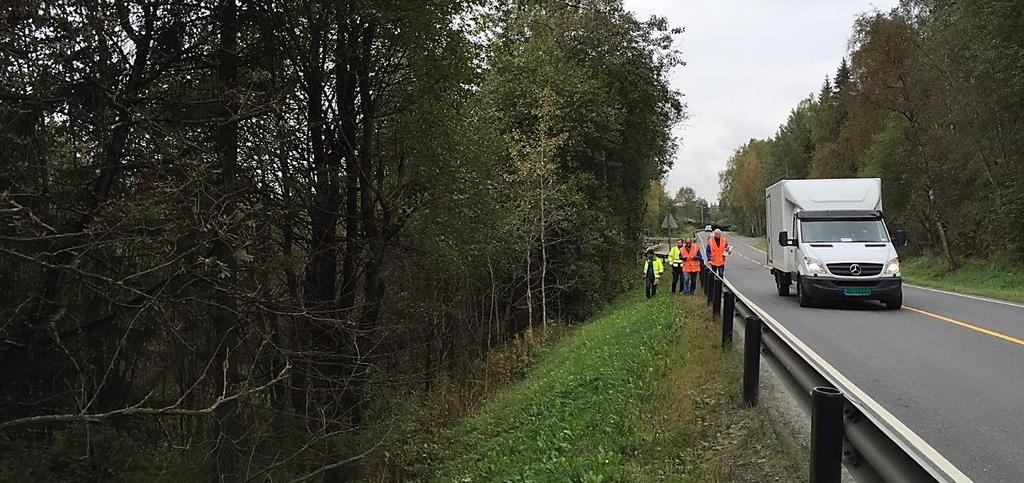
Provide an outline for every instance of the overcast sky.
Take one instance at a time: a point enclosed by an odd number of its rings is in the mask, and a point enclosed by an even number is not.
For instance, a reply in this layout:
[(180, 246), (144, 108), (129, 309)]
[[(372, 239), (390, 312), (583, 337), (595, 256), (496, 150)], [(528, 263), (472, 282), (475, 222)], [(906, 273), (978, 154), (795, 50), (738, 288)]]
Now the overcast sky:
[(673, 72), (672, 86), (684, 94), (689, 117), (677, 131), (682, 143), (666, 182), (670, 196), (681, 186), (692, 186), (698, 195), (714, 202), (718, 196), (718, 175), (733, 151), (751, 138), (771, 137), (798, 101), (819, 90), (826, 75), (832, 77), (842, 58), (848, 54), (848, 43), (854, 19), (861, 13), (877, 9), (888, 10), (897, 4), (899, 0), (625, 0), (625, 5), (644, 20), (652, 14), (667, 17), (671, 24), (686, 29), (676, 44), (687, 64)]

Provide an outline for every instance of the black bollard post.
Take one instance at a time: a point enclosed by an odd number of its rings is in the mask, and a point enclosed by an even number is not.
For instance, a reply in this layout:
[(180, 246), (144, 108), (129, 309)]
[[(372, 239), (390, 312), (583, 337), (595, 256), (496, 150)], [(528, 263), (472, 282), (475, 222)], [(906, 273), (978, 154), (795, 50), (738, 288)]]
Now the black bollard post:
[(733, 335), (733, 320), (735, 313), (735, 294), (730, 290), (726, 289), (723, 293), (722, 329), (722, 349), (731, 347)]
[(712, 301), (712, 313), (714, 317), (721, 313), (722, 293), (724, 283), (722, 279), (716, 276), (712, 285), (713, 292)]
[(837, 483), (841, 481), (841, 468), (843, 448), (843, 417), (844, 398), (842, 392), (832, 387), (824, 386), (813, 387), (811, 393), (812, 401), (811, 455), (810, 483)]
[(761, 322), (758, 317), (753, 315), (745, 318), (745, 328), (743, 378), (743, 397), (745, 404), (749, 407), (757, 406), (758, 396), (759, 372), (760, 362), (761, 330)]

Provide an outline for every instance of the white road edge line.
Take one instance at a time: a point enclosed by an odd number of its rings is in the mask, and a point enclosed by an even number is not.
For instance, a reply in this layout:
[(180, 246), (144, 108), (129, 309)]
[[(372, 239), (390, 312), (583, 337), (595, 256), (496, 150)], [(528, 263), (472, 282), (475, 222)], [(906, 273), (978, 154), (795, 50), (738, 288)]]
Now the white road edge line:
[[(882, 421), (876, 423), (884, 423), (888, 428), (879, 428), (885, 431), (892, 431), (906, 439), (901, 441), (897, 438), (896, 443), (904, 448), (911, 455), (916, 454), (936, 464), (942, 472), (956, 482), (968, 482), (972, 481), (945, 457), (865, 392), (798, 338), (776, 319), (737, 290), (726, 278), (725, 282), (739, 300), (758, 315), (764, 323), (772, 325), (786, 343), (818, 369), (836, 387), (845, 393), (849, 401), (855, 405), (862, 405), (871, 409)], [(932, 475), (939, 480), (939, 475)], [(870, 414), (865, 413), (870, 419)]]
[[(845, 393), (848, 399), (855, 405), (867, 406), (890, 429), (902, 438), (894, 438), (896, 443), (903, 447), (911, 455), (916, 454), (935, 464), (942, 473), (957, 482), (971, 480), (928, 443), (887, 410), (804, 343), (767, 312), (738, 291), (726, 280), (727, 284), (736, 296), (740, 300), (760, 317), (764, 323), (771, 325), (793, 349), (800, 353), (820, 371), (836, 387)], [(865, 412), (866, 416), (870, 417), (870, 413)], [(932, 475), (938, 479), (940, 475)]]
[(754, 250), (763, 254), (766, 254), (766, 251), (760, 249), (753, 246), (749, 244), (744, 242), (743, 244), (748, 247)]
[(904, 283), (904, 285), (917, 289), (944, 294), (957, 296), (965, 298), (1010, 306), (1018, 308), (1024, 308), (1024, 304), (1017, 303), (996, 299), (966, 294), (931, 288), (908, 283)]

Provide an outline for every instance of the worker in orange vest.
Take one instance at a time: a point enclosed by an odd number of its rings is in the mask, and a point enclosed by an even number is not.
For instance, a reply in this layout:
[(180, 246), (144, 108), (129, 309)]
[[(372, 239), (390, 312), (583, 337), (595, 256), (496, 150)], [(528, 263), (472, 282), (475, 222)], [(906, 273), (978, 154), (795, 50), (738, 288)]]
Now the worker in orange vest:
[(722, 234), (721, 229), (714, 229), (713, 236), (708, 242), (707, 247), (707, 255), (713, 271), (721, 277), (724, 277), (724, 270), (726, 262), (726, 256), (730, 250), (728, 242)]
[(687, 238), (680, 250), (680, 257), (683, 261), (683, 280), (684, 294), (691, 295), (695, 292), (697, 276), (701, 269), (700, 247), (690, 239)]

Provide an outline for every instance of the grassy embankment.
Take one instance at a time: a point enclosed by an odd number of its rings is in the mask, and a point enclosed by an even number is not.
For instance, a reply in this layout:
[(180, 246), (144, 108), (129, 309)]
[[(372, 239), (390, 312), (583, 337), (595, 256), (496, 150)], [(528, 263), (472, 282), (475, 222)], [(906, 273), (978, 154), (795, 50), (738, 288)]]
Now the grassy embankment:
[(433, 478), (438, 481), (599, 481), (645, 480), (734, 481), (797, 481), (805, 474), (794, 449), (774, 431), (763, 409), (740, 409), (738, 361), (735, 353), (721, 351), (700, 297), (684, 298), (663, 293), (651, 302), (635, 291), (620, 299), (601, 316), (584, 325), (546, 352), (522, 381), (499, 393), (473, 416), (457, 425), (442, 442)]
[(955, 271), (949, 271), (944, 261), (926, 257), (920, 257), (901, 260), (901, 269), (905, 280), (914, 284), (958, 292), (1020, 302), (1024, 302), (1024, 267), (1010, 262), (966, 260), (961, 268)]

